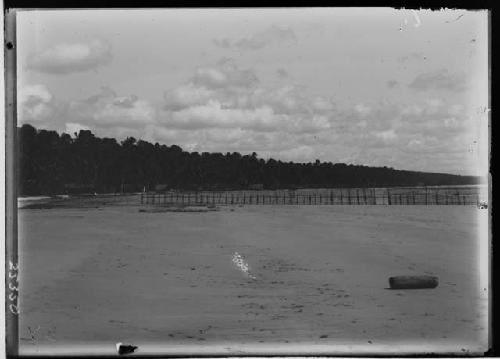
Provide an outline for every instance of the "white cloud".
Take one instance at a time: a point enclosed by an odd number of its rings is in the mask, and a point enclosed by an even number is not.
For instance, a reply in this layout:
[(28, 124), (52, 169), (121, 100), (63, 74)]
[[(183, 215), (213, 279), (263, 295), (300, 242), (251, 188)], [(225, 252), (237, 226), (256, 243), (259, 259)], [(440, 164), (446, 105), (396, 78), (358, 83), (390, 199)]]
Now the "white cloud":
[(361, 118), (365, 118), (370, 114), (372, 110), (371, 107), (364, 104), (357, 104), (355, 107), (355, 109)]
[(28, 58), (28, 68), (41, 72), (53, 74), (64, 74), (87, 71), (107, 64), (112, 60), (111, 46), (109, 43), (101, 40), (94, 40), (87, 43), (61, 43), (48, 48), (41, 52), (33, 55)]
[(240, 69), (232, 59), (223, 59), (214, 66), (196, 70), (195, 74), (187, 83), (167, 91), (164, 96), (165, 101), (164, 110), (159, 119), (163, 125), (173, 128), (194, 130), (208, 128), (238, 128), (261, 132), (267, 132), (280, 131), (294, 133), (303, 132), (307, 133), (328, 130), (330, 126), (330, 114), (334, 109), (333, 101), (325, 97), (308, 97), (304, 88), (297, 85), (286, 84), (271, 88), (261, 86), (256, 75), (250, 69)]
[(212, 67), (207, 67), (202, 77), (194, 75), (205, 80), (190, 81), (167, 92), (165, 98), (165, 108), (159, 120), (160, 126), (167, 129), (165, 134), (180, 145), (184, 143), (200, 151), (225, 151), (256, 152), (261, 156), (298, 161), (313, 161), (317, 158), (334, 162), (339, 161), (343, 158), (351, 158), (357, 163), (393, 166), (399, 168), (420, 169), (415, 166), (433, 162), (434, 155), (441, 159), (437, 161), (444, 171), (446, 154), (463, 153), (464, 147), (458, 139), (473, 125), (461, 106), (438, 97), (418, 99), (407, 103), (375, 102), (358, 103), (350, 108), (341, 107), (330, 98), (322, 96), (309, 96), (306, 88), (293, 84), (281, 82), (273, 87), (262, 86), (257, 80), (248, 82), (243, 85), (234, 85), (230, 75), (240, 78), (239, 72), (243, 71), (236, 66), (234, 62), (230, 61), (223, 67), (222, 62)]
[(174, 111), (181, 110), (188, 107), (206, 104), (214, 94), (214, 92), (202, 86), (196, 86), (191, 82), (180, 86), (168, 91), (164, 93), (165, 105), (165, 109)]
[(241, 51), (247, 51), (258, 50), (273, 44), (282, 44), (297, 43), (297, 38), (295, 32), (290, 28), (283, 28), (276, 26), (272, 26), (261, 32), (258, 32), (249, 37), (237, 39), (221, 38), (223, 39), (215, 39), (214, 43), (217, 47), (231, 49)]
[(117, 126), (128, 127), (140, 127), (155, 120), (156, 111), (152, 105), (147, 101), (139, 99), (136, 95), (124, 96), (117, 96), (115, 92), (109, 88), (103, 87), (100, 93), (83, 100), (77, 101), (72, 101), (69, 106), (71, 117), (79, 123), (101, 127)]
[(394, 142), (397, 138), (397, 135), (394, 129), (389, 129), (389, 130), (377, 132), (374, 133), (375, 136), (379, 138), (386, 144), (390, 144)]
[(323, 96), (309, 96), (306, 89), (296, 84), (282, 83), (273, 87), (263, 86), (251, 76), (241, 76), (242, 70), (231, 61), (226, 60), (195, 74), (185, 83), (166, 92), (163, 104), (155, 105), (134, 95), (118, 94), (107, 86), (96, 94), (85, 99), (74, 100), (65, 105), (57, 102), (46, 86), (40, 85), (27, 86), (19, 91), (19, 117), (34, 119), (31, 123), (40, 128), (49, 123), (58, 123), (60, 128), (71, 133), (90, 128), (97, 136), (107, 136), (119, 139), (129, 136), (169, 145), (176, 144), (189, 151), (257, 153), (262, 157), (291, 161), (308, 162), (317, 159), (336, 162), (348, 159), (353, 163), (401, 168), (460, 172), (458, 159), (463, 158), (462, 168), (470, 168), (477, 158), (469, 155), (469, 144), (479, 140), (475, 114), (461, 105), (439, 97), (417, 99), (408, 103), (372, 102), (359, 103), (351, 107), (342, 107), (330, 98)]
[(91, 128), (87, 126), (77, 123), (66, 123), (64, 132), (73, 136), (76, 132), (77, 134), (81, 131), (79, 130), (91, 130)]
[(258, 83), (258, 79), (254, 72), (248, 69), (239, 69), (233, 60), (229, 58), (224, 58), (216, 64), (216, 67), (206, 67), (197, 69), (191, 81), (194, 85), (201, 86), (208, 88), (218, 88), (239, 87), (244, 88), (253, 86)]
[(89, 129), (98, 135), (121, 138), (125, 136), (142, 136), (144, 127), (156, 121), (156, 108), (147, 101), (140, 99), (136, 95), (120, 96), (108, 87), (103, 87), (99, 93), (84, 99), (63, 102), (56, 99), (45, 85), (27, 85), (18, 91), (18, 124), (30, 124), (38, 128), (50, 129), (72, 133), (81, 129)]
[(46, 126), (52, 117), (57, 111), (53, 96), (45, 85), (39, 84), (34, 84), (32, 85), (27, 85), (20, 89), (18, 93), (18, 124), (28, 123), (40, 126)]

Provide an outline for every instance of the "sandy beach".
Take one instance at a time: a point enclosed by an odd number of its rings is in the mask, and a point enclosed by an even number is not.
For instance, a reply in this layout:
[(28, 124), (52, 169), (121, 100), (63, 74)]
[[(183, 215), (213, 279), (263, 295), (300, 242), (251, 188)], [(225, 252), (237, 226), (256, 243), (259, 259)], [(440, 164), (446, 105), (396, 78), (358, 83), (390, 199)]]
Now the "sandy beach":
[[(20, 289), (20, 353), (56, 353), (71, 345), (82, 347), (98, 346), (101, 353), (114, 354), (117, 341), (139, 345), (138, 354), (166, 351), (256, 354), (262, 352), (301, 353), (453, 352), (467, 354), (487, 351), (488, 323), (488, 284), (486, 276), (481, 274), (480, 248), (486, 249), (488, 238), (478, 238), (478, 229), (485, 224), (487, 211), (471, 206), (266, 206), (224, 207), (212, 212), (157, 213), (139, 212), (142, 207), (130, 205), (100, 205), (82, 208), (20, 209), (19, 214)], [(439, 286), (434, 289), (410, 290), (390, 290), (388, 280), (391, 275), (426, 274), (439, 276)], [(236, 253), (248, 264), (248, 274), (241, 270), (234, 262)]]

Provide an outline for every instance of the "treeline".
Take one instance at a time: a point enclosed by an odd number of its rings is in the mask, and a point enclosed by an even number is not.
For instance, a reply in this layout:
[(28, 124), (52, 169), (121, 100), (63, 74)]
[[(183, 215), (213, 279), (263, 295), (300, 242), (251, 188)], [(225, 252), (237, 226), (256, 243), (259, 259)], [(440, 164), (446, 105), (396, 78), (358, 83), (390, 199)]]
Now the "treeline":
[(478, 182), (477, 177), (395, 170), (385, 167), (370, 167), (327, 162), (302, 163), (286, 162), (272, 159), (266, 160), (259, 158), (255, 153), (244, 155), (236, 152), (230, 153), (186, 152), (176, 145), (167, 146), (140, 140), (130, 137), (119, 143), (113, 138), (99, 138), (87, 130), (82, 130), (73, 137), (65, 133), (60, 135), (55, 131), (39, 130), (27, 124), (17, 129), (19, 195), (54, 194), (84, 192), (100, 193), (171, 189), (190, 190), (223, 190), (257, 188), (271, 189), (284, 188), (359, 187), (381, 187), (431, 185), (454, 185), (473, 184)]

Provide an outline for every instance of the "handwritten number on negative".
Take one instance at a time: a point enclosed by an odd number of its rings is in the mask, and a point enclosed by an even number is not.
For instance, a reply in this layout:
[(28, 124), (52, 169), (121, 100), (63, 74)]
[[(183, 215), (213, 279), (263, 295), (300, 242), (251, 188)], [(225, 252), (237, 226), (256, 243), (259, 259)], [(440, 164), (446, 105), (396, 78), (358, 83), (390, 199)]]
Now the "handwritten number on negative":
[(9, 261), (9, 268), (8, 277), (10, 280), (8, 284), (8, 288), (10, 292), (8, 296), (9, 301), (12, 302), (9, 306), (10, 312), (15, 315), (19, 314), (19, 309), (17, 305), (18, 291), (19, 293), (18, 286), (18, 264), (14, 264), (12, 261)]

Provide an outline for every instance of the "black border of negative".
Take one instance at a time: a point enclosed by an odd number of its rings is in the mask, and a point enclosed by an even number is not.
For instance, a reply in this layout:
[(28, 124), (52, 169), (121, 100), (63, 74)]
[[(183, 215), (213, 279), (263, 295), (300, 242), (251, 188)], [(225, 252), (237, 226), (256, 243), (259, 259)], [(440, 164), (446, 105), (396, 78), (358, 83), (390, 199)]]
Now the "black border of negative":
[[(4, 25), (5, 131), (5, 172), (6, 176), (5, 197), (5, 248), (6, 252), (5, 263), (5, 292), (6, 357), (11, 358), (18, 357), (18, 323), (15, 311), (17, 303), (15, 299), (18, 254), (17, 247), (17, 222), (16, 163), (15, 156), (17, 116), (16, 99), (16, 27), (15, 16), (16, 10), (33, 9), (123, 8), (206, 7), (272, 7), (351, 6), (388, 6), (398, 8), (427, 8), (431, 9), (456, 8), (474, 10), (489, 9), (489, 36), (490, 100), (490, 109), (493, 103), (493, 48), (493, 17), (496, 12), (492, 5), (493, 1), (485, 0), (466, 3), (461, 1), (408, 1), (404, 2), (390, 1), (339, 1), (332, 3), (311, 0), (307, 2), (290, 1), (286, 3), (251, 1), (241, 1), (237, 4), (222, 0), (206, 4), (199, 1), (172, 0), (162, 4), (153, 0), (144, 0), (140, 2), (109, 0), (5, 0), (3, 9)], [(491, 281), (490, 314), (490, 348), (483, 356), (488, 357), (500, 357), (500, 336), (498, 336), (499, 311), (494, 307), (494, 299), (498, 296), (499, 261), (495, 259), (498, 249), (492, 239), (490, 240), (491, 262), (490, 275)], [(144, 358), (219, 358), (243, 356), (262, 357), (284, 356), (270, 353), (265, 355), (231, 353), (227, 355), (215, 355), (205, 354), (139, 355)], [(467, 355), (454, 354), (442, 355), (430, 353), (426, 354), (417, 354), (385, 355), (381, 354), (361, 355), (342, 355), (342, 357), (405, 357), (409, 358), (436, 357), (462, 357)], [(494, 194), (492, 187), (494, 170), (492, 137), (495, 127), (491, 117), (490, 122), (490, 201), (493, 202)], [(490, 236), (493, 240), (494, 226), (492, 206), (490, 206)], [(295, 355), (286, 355), (290, 357), (306, 357), (319, 355), (302, 353)], [(71, 358), (87, 358), (87, 356), (76, 355)], [(49, 357), (36, 355), (32, 358)], [(117, 356), (97, 356), (113, 358)], [(26, 359), (31, 356), (21, 356)]]

